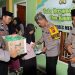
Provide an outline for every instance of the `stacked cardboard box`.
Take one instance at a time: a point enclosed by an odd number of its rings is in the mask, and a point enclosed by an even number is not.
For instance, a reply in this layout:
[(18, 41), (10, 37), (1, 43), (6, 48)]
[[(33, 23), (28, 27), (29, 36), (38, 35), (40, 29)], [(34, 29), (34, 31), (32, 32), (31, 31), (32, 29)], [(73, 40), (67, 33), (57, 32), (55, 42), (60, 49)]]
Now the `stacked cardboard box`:
[(25, 54), (27, 52), (26, 49), (26, 39), (23, 37), (19, 35), (15, 34), (16, 35), (9, 35), (2, 38), (4, 39), (6, 46), (6, 50), (10, 50), (9, 51), (13, 50), (18, 49), (17, 55)]

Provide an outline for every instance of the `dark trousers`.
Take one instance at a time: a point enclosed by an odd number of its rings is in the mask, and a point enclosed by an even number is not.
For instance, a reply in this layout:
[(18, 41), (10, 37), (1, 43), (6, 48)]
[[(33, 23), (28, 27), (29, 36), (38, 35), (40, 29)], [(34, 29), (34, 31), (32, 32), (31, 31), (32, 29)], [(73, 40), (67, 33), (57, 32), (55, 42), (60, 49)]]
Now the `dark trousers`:
[(36, 75), (37, 72), (36, 67), (36, 57), (26, 60), (23, 60), (22, 65), (23, 63), (23, 74), (21, 75)]
[(8, 75), (8, 63), (0, 61), (0, 75)]
[(46, 57), (46, 69), (47, 75), (56, 75), (56, 66), (57, 64), (58, 56), (54, 57)]
[(75, 67), (72, 67), (70, 64), (68, 67), (68, 75), (75, 75)]

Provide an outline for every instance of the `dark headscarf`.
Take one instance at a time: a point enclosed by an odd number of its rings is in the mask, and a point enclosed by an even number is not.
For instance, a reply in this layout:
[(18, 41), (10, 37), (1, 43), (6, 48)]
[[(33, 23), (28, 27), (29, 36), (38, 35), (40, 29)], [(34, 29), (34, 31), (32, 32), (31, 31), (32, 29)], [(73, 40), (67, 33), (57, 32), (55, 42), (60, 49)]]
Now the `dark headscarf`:
[(34, 42), (35, 42), (35, 34), (33, 33), (34, 34), (29, 34), (30, 31), (34, 30), (35, 33), (35, 28), (33, 24), (27, 24), (25, 34), (26, 39), (27, 43), (31, 44), (29, 43)]

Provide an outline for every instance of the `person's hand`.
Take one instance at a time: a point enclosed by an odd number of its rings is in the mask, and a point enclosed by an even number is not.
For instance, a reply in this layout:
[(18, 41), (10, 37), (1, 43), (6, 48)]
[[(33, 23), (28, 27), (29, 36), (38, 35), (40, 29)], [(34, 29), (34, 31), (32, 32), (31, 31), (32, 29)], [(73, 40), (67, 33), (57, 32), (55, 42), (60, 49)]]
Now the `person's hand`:
[(72, 49), (72, 45), (68, 45), (67, 48), (68, 51), (71, 55), (73, 53)]
[(5, 51), (6, 48), (6, 45), (2, 45), (2, 47)]
[(39, 41), (35, 42), (36, 46), (37, 45), (43, 44)]
[(14, 58), (18, 56), (18, 53), (20, 49), (18, 47), (14, 50), (9, 51), (11, 57)]
[(47, 49), (46, 47), (43, 47), (42, 52), (45, 53)]
[(71, 58), (70, 57), (70, 62), (75, 63), (75, 57)]
[(30, 44), (33, 49), (35, 47), (35, 43), (31, 42)]

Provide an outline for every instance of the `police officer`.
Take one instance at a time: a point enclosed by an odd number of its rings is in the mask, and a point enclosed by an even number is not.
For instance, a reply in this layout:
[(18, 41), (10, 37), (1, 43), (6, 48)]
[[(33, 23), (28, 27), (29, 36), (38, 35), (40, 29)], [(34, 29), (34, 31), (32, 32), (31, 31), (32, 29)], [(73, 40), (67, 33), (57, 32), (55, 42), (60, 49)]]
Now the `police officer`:
[[(9, 51), (5, 50), (5, 46), (4, 42), (2, 38), (2, 36), (8, 35), (8, 29), (7, 25), (11, 22), (13, 15), (13, 13), (6, 11), (5, 11), (2, 16), (2, 19), (0, 19), (0, 75), (8, 75), (8, 63), (6, 63), (10, 60), (10, 56), (11, 57), (15, 58), (17, 56), (13, 54), (15, 53), (15, 51), (13, 52), (14, 51)], [(13, 55), (14, 55), (14, 56), (13, 57)]]
[(56, 39), (56, 40), (52, 38), (50, 33), (49, 30), (50, 26), (51, 27), (55, 25), (49, 22), (48, 21), (45, 16), (41, 13), (37, 13), (35, 17), (35, 20), (38, 25), (42, 28), (42, 36), (38, 43), (40, 44), (40, 43), (44, 42), (45, 44), (44, 49), (43, 47), (43, 52), (45, 52), (46, 56), (46, 69), (47, 75), (56, 75), (56, 69), (57, 61), (59, 53), (59, 39)]
[(66, 47), (71, 56), (69, 61), (68, 68), (68, 75), (75, 75), (75, 9), (72, 9), (71, 12), (72, 21), (73, 27), (68, 36), (65, 42)]

